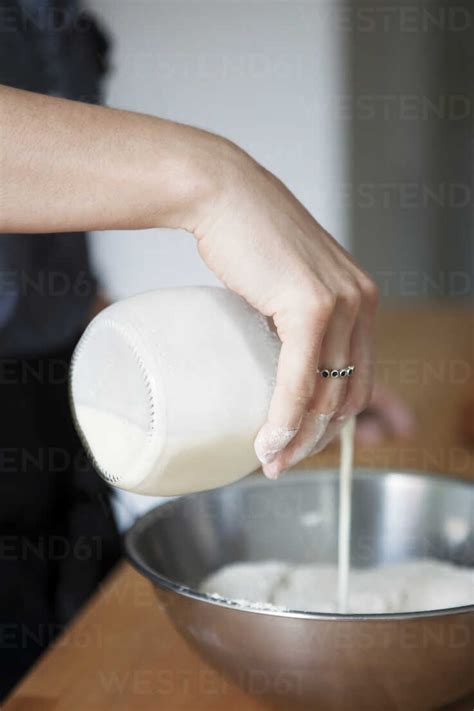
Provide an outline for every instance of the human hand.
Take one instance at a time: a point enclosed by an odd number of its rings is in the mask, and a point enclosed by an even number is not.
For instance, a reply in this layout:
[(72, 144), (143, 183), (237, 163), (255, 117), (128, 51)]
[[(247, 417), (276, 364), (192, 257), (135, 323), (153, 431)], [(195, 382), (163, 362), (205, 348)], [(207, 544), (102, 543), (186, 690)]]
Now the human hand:
[[(221, 139), (213, 164), (216, 188), (192, 229), (198, 241), (198, 249), (205, 262), (226, 286), (243, 297), (263, 314), (273, 320), (282, 344), (275, 387), (267, 418), (255, 441), (255, 449), (266, 475), (272, 479), (317, 449), (318, 443), (330, 441), (325, 433), (336, 432), (343, 419), (364, 409), (370, 401), (373, 376), (373, 324), (378, 298), (375, 284), (354, 262), (346, 251), (328, 234), (280, 181), (237, 147)], [(322, 378), (317, 372), (318, 368), (342, 368), (352, 364), (356, 369), (352, 377)]]

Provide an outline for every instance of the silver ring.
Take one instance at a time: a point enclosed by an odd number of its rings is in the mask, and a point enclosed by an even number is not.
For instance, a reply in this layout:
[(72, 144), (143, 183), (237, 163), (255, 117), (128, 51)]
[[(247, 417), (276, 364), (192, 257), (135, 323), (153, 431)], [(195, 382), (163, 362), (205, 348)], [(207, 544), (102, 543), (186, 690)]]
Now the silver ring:
[(323, 378), (329, 378), (348, 377), (352, 376), (355, 371), (355, 365), (350, 365), (340, 369), (335, 368), (331, 369), (326, 368), (317, 370), (318, 374)]

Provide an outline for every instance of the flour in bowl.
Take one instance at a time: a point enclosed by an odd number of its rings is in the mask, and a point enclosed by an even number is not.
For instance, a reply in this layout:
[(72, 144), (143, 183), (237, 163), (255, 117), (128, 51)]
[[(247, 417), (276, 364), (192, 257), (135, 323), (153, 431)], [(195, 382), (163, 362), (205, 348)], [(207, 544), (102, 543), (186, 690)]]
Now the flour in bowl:
[[(474, 570), (433, 559), (424, 558), (367, 569), (352, 569), (346, 609), (348, 613), (371, 614), (397, 613), (449, 608), (474, 604)], [(237, 600), (242, 604), (249, 603), (253, 606), (269, 605), (285, 609), (330, 613), (338, 612), (338, 568), (334, 565), (292, 565), (277, 561), (235, 563), (224, 567), (204, 580), (200, 587), (200, 591), (229, 600)]]
[(296, 565), (278, 561), (240, 562), (223, 567), (203, 581), (200, 588), (202, 592), (257, 609), (267, 606), (271, 609), (308, 611), (330, 613), (388, 614), (450, 608), (474, 604), (474, 569), (464, 568), (449, 563), (427, 558), (401, 562), (368, 569), (353, 568), (350, 564), (351, 495), (353, 462), (354, 418), (350, 418), (341, 433), (341, 454), (338, 533), (338, 565), (320, 564)]

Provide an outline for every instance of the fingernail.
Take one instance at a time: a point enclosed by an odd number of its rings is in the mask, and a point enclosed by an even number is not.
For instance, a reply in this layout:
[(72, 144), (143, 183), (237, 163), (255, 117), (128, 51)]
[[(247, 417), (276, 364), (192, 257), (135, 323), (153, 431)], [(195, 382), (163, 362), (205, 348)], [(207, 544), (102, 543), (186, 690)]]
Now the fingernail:
[(277, 480), (286, 470), (280, 468), (278, 464), (274, 463), (263, 466), (263, 471), (266, 477), (271, 480)]
[(257, 457), (262, 464), (269, 464), (275, 460), (277, 456), (288, 444), (292, 440), (298, 429), (290, 429), (283, 427), (279, 427), (266, 423), (259, 432), (256, 438), (254, 446)]

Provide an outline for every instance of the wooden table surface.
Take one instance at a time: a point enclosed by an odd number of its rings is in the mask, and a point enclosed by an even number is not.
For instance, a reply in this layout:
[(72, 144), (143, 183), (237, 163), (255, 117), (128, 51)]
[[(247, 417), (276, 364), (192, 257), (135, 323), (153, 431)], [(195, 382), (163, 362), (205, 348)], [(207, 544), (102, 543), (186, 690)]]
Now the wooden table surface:
[[(264, 707), (232, 686), (197, 657), (179, 637), (158, 605), (150, 584), (123, 562), (71, 625), (20, 684), (2, 708), (6, 711), (153, 711), (157, 709), (167, 711), (262, 711)], [(393, 468), (420, 469), (474, 477), (474, 452), (464, 446), (460, 432), (460, 412), (474, 392), (474, 324), (472, 312), (465, 309), (420, 308), (385, 311), (378, 318), (378, 380), (397, 388), (413, 406), (418, 419), (418, 435), (413, 442), (389, 442), (380, 447), (356, 451), (358, 464)], [(323, 466), (336, 464), (337, 452), (334, 448), (308, 462), (308, 466)], [(473, 709), (472, 701), (458, 709)]]

